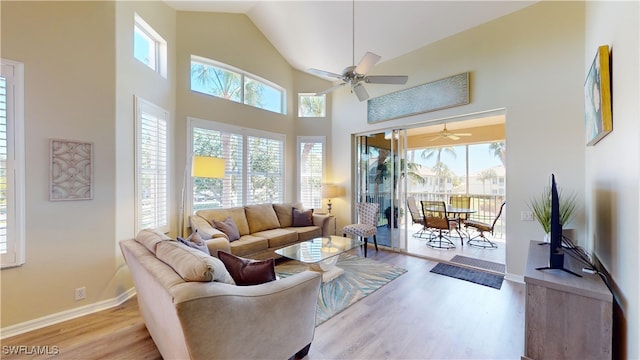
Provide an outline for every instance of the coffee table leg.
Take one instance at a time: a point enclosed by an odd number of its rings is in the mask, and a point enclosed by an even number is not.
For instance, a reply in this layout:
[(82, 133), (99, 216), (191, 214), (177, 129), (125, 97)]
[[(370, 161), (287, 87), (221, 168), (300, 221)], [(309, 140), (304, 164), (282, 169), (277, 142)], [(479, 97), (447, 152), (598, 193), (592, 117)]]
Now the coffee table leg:
[(309, 264), (308, 268), (310, 270), (318, 272), (322, 274), (322, 281), (327, 282), (332, 280), (344, 273), (344, 269), (337, 267), (336, 264), (338, 260), (338, 256), (334, 256), (332, 257), (314, 264)]

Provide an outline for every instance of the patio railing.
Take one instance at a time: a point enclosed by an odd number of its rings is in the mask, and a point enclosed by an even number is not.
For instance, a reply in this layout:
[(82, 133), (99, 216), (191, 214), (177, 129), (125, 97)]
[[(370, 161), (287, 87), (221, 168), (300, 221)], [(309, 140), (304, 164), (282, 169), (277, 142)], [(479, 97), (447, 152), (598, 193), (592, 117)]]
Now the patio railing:
[[(470, 208), (477, 211), (470, 215), (470, 219), (480, 221), (491, 224), (498, 213), (501, 205), (505, 199), (503, 195), (469, 194), (471, 199)], [(380, 210), (378, 218), (378, 226), (388, 225), (391, 202), (391, 194), (388, 192), (380, 192), (368, 196), (370, 202), (375, 202), (380, 204)], [(461, 194), (441, 193), (408, 192), (406, 197), (413, 196), (416, 200), (418, 208), (420, 208), (420, 201), (425, 200), (439, 200), (449, 204), (449, 200), (452, 195), (459, 195)], [(503, 238), (505, 228), (504, 213), (496, 223), (494, 230), (494, 238)], [(399, 217), (409, 212), (401, 209), (399, 209)]]

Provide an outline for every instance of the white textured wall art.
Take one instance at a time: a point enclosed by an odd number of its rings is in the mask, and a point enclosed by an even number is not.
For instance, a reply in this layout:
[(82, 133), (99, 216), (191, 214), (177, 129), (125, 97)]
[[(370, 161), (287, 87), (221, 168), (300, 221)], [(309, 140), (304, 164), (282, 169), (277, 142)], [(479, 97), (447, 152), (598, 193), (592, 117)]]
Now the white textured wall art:
[(93, 198), (93, 143), (52, 139), (51, 144), (50, 196), (50, 201), (73, 200), (87, 200)]
[(465, 72), (460, 74), (407, 89), (398, 91), (392, 93), (368, 100), (368, 122), (373, 123), (421, 113), (433, 111), (457, 106), (469, 104), (470, 100), (469, 95), (469, 73)]

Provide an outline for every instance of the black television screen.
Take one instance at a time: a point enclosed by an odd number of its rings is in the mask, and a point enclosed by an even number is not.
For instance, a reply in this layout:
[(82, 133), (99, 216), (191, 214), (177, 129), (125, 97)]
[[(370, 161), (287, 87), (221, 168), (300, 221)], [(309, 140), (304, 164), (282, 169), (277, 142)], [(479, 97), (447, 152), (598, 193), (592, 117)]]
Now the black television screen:
[(550, 203), (551, 201), (550, 218), (550, 244), (549, 248), (550, 250), (549, 265), (546, 267), (537, 268), (537, 270), (559, 269), (577, 276), (580, 277), (582, 276), (564, 267), (564, 256), (563, 243), (562, 224), (560, 218), (560, 199), (555, 180), (554, 174), (551, 175), (551, 196)]
[(560, 219), (560, 202), (554, 174), (552, 174), (551, 181), (551, 193), (550, 234), (550, 262), (549, 264), (552, 269), (559, 269), (563, 268), (564, 262), (564, 255), (562, 247), (562, 225)]

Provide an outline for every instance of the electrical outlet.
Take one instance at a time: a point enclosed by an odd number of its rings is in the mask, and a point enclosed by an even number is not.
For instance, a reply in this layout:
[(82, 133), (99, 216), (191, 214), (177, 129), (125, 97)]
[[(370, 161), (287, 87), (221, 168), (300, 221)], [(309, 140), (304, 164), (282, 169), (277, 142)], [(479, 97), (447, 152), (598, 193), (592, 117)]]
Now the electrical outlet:
[(75, 288), (75, 299), (76, 301), (85, 299), (86, 297), (86, 287)]
[(534, 220), (533, 215), (534, 214), (530, 211), (521, 211), (521, 221), (532, 221)]

